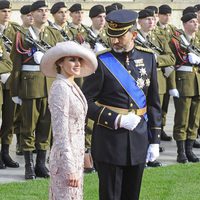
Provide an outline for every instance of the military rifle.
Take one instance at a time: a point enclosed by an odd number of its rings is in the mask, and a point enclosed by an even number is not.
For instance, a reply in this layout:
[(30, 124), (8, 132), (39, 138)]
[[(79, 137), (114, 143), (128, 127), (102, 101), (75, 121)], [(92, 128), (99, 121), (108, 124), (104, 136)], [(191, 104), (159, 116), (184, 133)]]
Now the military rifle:
[(6, 48), (6, 51), (10, 53), (12, 48), (12, 41), (2, 33), (0, 33), (0, 39), (1, 37)]
[(162, 53), (164, 52), (163, 49), (162, 49), (154, 44), (150, 41), (146, 41), (144, 37), (139, 33), (138, 32), (136, 39), (135, 38), (135, 43), (138, 44), (138, 45), (143, 47), (149, 49), (153, 50), (154, 53), (159, 54), (156, 52), (154, 51), (159, 51), (157, 52)]
[(193, 53), (199, 57), (200, 57), (200, 49), (188, 42), (188, 41), (184, 35), (183, 34), (182, 32), (179, 36), (181, 38), (176, 37), (178, 36), (173, 35), (173, 38), (177, 40), (180, 44), (180, 46), (188, 52), (191, 53)]
[(108, 47), (105, 42), (104, 42), (100, 36), (98, 36), (96, 37), (90, 28), (86, 27), (83, 25), (82, 25), (85, 30), (86, 30), (87, 34), (86, 42), (88, 42), (93, 50), (95, 48), (95, 44), (98, 43), (102, 44), (105, 48), (109, 48)]
[(25, 41), (26, 41), (37, 48), (37, 50), (38, 50), (44, 53), (49, 49), (52, 47), (52, 46), (48, 44), (48, 43), (43, 40), (38, 41), (34, 40), (31, 36), (24, 32), (19, 28), (17, 26), (17, 30), (25, 36)]

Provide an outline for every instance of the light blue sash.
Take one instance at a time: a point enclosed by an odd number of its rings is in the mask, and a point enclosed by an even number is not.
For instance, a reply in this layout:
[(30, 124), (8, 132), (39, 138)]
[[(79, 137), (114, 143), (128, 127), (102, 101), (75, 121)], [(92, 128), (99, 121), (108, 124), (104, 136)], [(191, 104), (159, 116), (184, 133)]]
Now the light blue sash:
[[(138, 87), (136, 81), (128, 72), (120, 62), (109, 52), (106, 53), (99, 56), (100, 59), (106, 67), (117, 80), (131, 98), (135, 103), (138, 107), (140, 109), (146, 107), (146, 97), (142, 90)], [(145, 112), (144, 117), (146, 121), (147, 119), (147, 115)]]

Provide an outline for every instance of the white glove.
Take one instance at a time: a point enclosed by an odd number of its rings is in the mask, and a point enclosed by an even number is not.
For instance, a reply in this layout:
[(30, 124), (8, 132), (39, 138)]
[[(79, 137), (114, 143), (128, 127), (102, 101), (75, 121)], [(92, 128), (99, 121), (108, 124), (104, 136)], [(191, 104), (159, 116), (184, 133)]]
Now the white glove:
[(159, 144), (150, 144), (147, 151), (146, 163), (150, 161), (151, 162), (155, 161), (159, 156)]
[(197, 66), (200, 62), (200, 57), (196, 55), (193, 53), (188, 53), (188, 57), (189, 61), (191, 64), (196, 64)]
[(177, 89), (170, 89), (169, 91), (169, 95), (175, 97), (179, 98), (179, 93)]
[(22, 105), (22, 99), (21, 99), (17, 96), (13, 97), (12, 96), (12, 101), (16, 104)]
[(94, 53), (96, 53), (100, 51), (102, 51), (106, 49), (101, 43), (95, 43), (94, 49)]
[(168, 78), (173, 71), (174, 71), (174, 67), (172, 66), (168, 66), (170, 67), (165, 67), (164, 70), (164, 76)]
[(42, 56), (43, 58), (44, 53), (40, 51), (37, 51), (33, 54), (34, 60), (37, 64), (40, 64), (41, 62)]
[(126, 115), (122, 115), (121, 118), (120, 124), (120, 128), (124, 128), (128, 130), (134, 130), (139, 123), (141, 119), (141, 117), (136, 115), (135, 114), (131, 112), (132, 113), (130, 113)]
[(0, 80), (4, 85), (8, 79), (9, 78), (11, 73), (8, 72), (8, 73), (1, 74), (0, 77), (1, 77)]
[(155, 52), (154, 55), (156, 63), (157, 63), (158, 59), (158, 56)]

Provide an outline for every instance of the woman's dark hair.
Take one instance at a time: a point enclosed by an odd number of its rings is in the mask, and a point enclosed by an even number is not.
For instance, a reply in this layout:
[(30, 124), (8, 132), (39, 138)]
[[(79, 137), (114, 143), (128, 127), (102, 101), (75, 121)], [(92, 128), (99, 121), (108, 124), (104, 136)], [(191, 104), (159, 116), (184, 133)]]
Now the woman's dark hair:
[(61, 72), (61, 68), (60, 63), (64, 61), (65, 57), (63, 57), (61, 58), (55, 62), (56, 66), (57, 73), (60, 74)]

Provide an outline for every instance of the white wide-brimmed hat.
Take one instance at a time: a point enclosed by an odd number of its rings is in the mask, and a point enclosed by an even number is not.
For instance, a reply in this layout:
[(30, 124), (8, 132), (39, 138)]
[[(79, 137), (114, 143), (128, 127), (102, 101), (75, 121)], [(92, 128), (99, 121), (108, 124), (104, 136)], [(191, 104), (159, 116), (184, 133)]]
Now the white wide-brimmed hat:
[(56, 61), (63, 57), (69, 56), (73, 56), (82, 58), (81, 63), (81, 71), (79, 76), (74, 76), (77, 77), (83, 77), (88, 76), (95, 72), (97, 68), (97, 62), (96, 55), (89, 49), (85, 47), (84, 47), (77, 43), (72, 41), (65, 41), (67, 42), (62, 42), (58, 43), (53, 47), (46, 51), (46, 52), (42, 58), (42, 59), (40, 64), (41, 70), (45, 76), (50, 77), (56, 77), (57, 73), (56, 67)]

